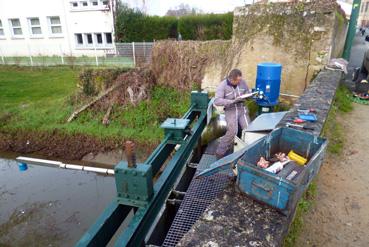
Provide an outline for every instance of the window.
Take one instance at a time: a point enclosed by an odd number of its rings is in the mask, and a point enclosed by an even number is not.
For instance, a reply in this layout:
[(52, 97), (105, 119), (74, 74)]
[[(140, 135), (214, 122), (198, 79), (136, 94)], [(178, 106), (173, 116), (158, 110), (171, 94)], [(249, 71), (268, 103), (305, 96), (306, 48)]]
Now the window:
[(93, 0), (91, 1), (92, 5), (93, 6), (98, 6), (98, 1), (97, 0)]
[(102, 3), (105, 7), (106, 6), (109, 4), (109, 1), (105, 0), (103, 0)]
[(76, 34), (75, 34), (77, 45), (83, 45), (83, 39), (82, 34), (78, 33)]
[(40, 23), (39, 18), (30, 18), (28, 19), (30, 28), (30, 34), (33, 35), (41, 35), (42, 33), (41, 27)]
[(87, 44), (89, 45), (93, 44), (92, 34), (85, 34), (86, 36)]
[(105, 33), (106, 43), (108, 44), (112, 44), (112, 34), (110, 33)]
[(101, 48), (108, 47), (110, 48), (112, 44), (113, 40), (112, 33), (76, 33), (74, 34), (75, 38), (76, 46), (81, 49), (81, 48), (90, 49), (96, 49), (96, 47)]
[(71, 7), (75, 8), (78, 7), (78, 2), (71, 2)]
[(88, 5), (87, 1), (83, 1), (82, 3), (81, 1), (82, 6), (87, 7), (85, 6), (89, 6)]
[(95, 35), (96, 39), (96, 43), (99, 44), (103, 44), (102, 34), (100, 33), (96, 33)]
[(53, 17), (48, 17), (49, 23), (49, 27), (51, 34), (61, 34), (62, 32), (62, 28), (60, 20), (60, 17), (59, 16), (55, 16)]
[(0, 37), (2, 37), (6, 34), (4, 34), (4, 30), (2, 25), (2, 21), (0, 19)]
[(11, 32), (13, 36), (21, 36), (23, 35), (20, 21), (19, 19), (10, 19), (10, 22)]

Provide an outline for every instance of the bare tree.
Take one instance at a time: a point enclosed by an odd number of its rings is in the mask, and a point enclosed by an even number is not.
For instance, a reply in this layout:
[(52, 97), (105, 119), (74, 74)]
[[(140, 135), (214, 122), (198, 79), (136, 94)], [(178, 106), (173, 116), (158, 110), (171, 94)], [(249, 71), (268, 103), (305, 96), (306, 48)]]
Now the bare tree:
[(178, 17), (182, 16), (200, 14), (204, 12), (200, 9), (192, 7), (192, 8), (187, 4), (181, 3), (181, 4), (177, 6), (173, 9), (169, 9), (166, 14), (168, 16), (174, 16)]

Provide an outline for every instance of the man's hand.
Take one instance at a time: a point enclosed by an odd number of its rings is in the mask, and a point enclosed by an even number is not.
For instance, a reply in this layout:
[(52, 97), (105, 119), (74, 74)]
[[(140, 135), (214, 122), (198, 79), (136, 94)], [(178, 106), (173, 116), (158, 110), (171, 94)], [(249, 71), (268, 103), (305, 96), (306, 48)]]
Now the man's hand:
[(246, 98), (241, 97), (237, 97), (234, 101), (234, 103), (238, 103), (246, 101)]

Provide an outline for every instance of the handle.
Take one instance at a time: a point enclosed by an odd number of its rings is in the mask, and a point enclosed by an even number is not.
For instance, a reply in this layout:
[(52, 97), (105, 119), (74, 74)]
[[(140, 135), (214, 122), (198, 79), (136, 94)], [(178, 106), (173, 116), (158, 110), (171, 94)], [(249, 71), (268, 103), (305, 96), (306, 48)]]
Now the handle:
[(270, 199), (272, 196), (273, 188), (271, 188), (261, 184), (255, 183), (255, 181), (254, 180), (251, 184), (253, 193), (256, 197), (258, 197), (263, 200), (265, 201), (270, 200)]

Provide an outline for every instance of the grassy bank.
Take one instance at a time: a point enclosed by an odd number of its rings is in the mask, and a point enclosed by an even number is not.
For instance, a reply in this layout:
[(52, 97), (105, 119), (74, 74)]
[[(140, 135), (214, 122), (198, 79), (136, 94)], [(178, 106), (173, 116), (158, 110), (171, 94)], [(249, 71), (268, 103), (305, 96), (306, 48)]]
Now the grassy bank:
[(348, 96), (351, 94), (345, 86), (341, 85), (337, 91), (335, 100), (323, 130), (323, 135), (329, 140), (328, 149), (330, 153), (339, 155), (341, 153), (344, 146), (345, 139), (344, 138), (343, 126), (337, 121), (338, 115), (343, 115), (353, 110), (352, 102)]
[(156, 142), (160, 140), (163, 132), (159, 128), (160, 123), (168, 117), (181, 116), (187, 109), (189, 102), (189, 94), (177, 91), (173, 89), (158, 86), (153, 89), (150, 100), (142, 102), (137, 107), (129, 106), (114, 108), (109, 126), (105, 127), (101, 122), (105, 112), (98, 112), (91, 110), (84, 112), (74, 121), (66, 124), (67, 119), (74, 110), (70, 98), (75, 94), (79, 71), (64, 67), (40, 68), (7, 67), (0, 67), (0, 131), (7, 133), (16, 133), (21, 131), (50, 132), (56, 131), (70, 135), (79, 134), (84, 134), (101, 138), (112, 138), (131, 139), (142, 142)]
[[(337, 116), (347, 113), (353, 110), (353, 106), (351, 101), (348, 96), (351, 95), (349, 91), (345, 86), (341, 85), (338, 89), (331, 109), (324, 127), (322, 135), (329, 140), (328, 149), (329, 154), (340, 155), (344, 146), (345, 141), (344, 137), (343, 128), (341, 124), (337, 120)], [(311, 208), (314, 204), (315, 196), (317, 192), (317, 185), (314, 180), (310, 185), (302, 198), (298, 204), (295, 217), (290, 228), (289, 233), (284, 242), (284, 247), (294, 247), (297, 239), (301, 232), (303, 228), (304, 220), (303, 221), (304, 216)]]

